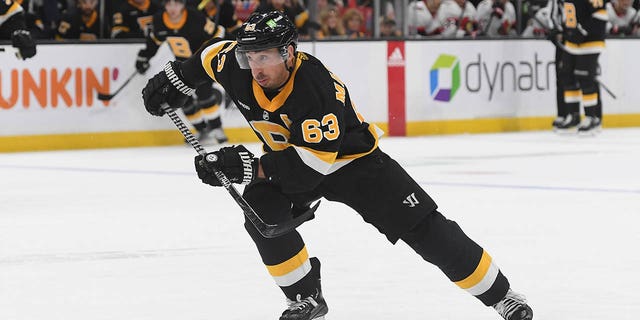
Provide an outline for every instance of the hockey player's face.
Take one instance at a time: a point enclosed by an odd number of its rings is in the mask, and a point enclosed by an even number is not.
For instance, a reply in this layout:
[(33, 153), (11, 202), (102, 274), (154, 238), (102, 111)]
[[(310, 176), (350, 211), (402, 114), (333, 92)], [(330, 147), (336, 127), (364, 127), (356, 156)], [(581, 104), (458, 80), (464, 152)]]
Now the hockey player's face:
[(77, 4), (80, 10), (84, 15), (88, 15), (92, 13), (95, 9), (97, 6), (97, 0), (79, 0)]
[(165, 5), (165, 9), (170, 19), (176, 19), (180, 17), (185, 7), (183, 3), (179, 1), (167, 1)]
[(277, 48), (273, 48), (262, 51), (250, 52), (245, 53), (254, 79), (261, 87), (269, 89), (276, 89), (283, 85), (288, 78), (289, 74), (282, 56)]

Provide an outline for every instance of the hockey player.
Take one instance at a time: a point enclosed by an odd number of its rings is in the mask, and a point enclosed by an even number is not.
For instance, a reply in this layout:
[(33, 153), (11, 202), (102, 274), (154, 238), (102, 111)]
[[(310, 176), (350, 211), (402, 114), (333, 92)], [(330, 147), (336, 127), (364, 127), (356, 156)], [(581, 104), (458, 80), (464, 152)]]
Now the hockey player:
[(36, 45), (29, 31), (27, 31), (26, 26), (24, 12), (23, 8), (18, 3), (11, 0), (0, 1), (0, 39), (11, 39), (13, 48), (14, 46), (18, 51), (16, 55), (22, 60), (35, 56), (36, 52)]
[(552, 124), (553, 131), (562, 131), (565, 129), (559, 129), (558, 126), (564, 126), (563, 123), (569, 123), (574, 120), (573, 116), (567, 117), (569, 114), (568, 106), (565, 102), (564, 93), (564, 84), (571, 78), (570, 71), (563, 67), (562, 57), (565, 50), (562, 44), (562, 0), (548, 0), (546, 6), (538, 10), (531, 19), (527, 28), (522, 32), (522, 37), (543, 36), (550, 40), (555, 45), (555, 60), (556, 88), (556, 105), (557, 115)]
[(101, 31), (100, 17), (97, 11), (98, 0), (77, 0), (77, 6), (78, 10), (65, 14), (59, 24), (55, 38), (59, 40), (66, 39), (77, 39), (87, 41), (97, 40), (101, 35), (101, 33), (108, 34), (103, 30)]
[[(154, 15), (153, 20), (152, 30), (147, 39), (146, 48), (139, 51), (136, 62), (136, 67), (140, 74), (144, 74), (150, 66), (149, 61), (157, 52), (161, 44), (166, 41), (170, 47), (177, 60), (182, 61), (190, 57), (206, 41), (213, 37), (224, 38), (224, 28), (216, 28), (215, 23), (196, 10), (185, 6), (185, 0), (164, 0), (164, 9)], [(222, 101), (222, 93), (213, 87), (213, 83), (210, 81), (206, 83), (200, 83), (192, 96), (182, 109), (190, 122), (197, 131), (197, 139), (204, 144), (220, 144), (228, 140), (222, 128), (220, 105)]]
[(225, 28), (225, 34), (227, 39), (235, 39), (235, 33), (242, 24), (242, 20), (238, 19), (235, 13), (235, 8), (230, 0), (203, 0), (199, 3), (197, 8), (201, 11), (213, 21)]
[[(602, 104), (599, 93), (599, 83), (596, 78), (599, 73), (598, 57), (605, 47), (605, 30), (608, 17), (605, 8), (606, 0), (565, 0), (563, 8), (563, 15), (562, 34), (564, 43), (561, 61), (561, 71), (565, 74), (562, 78), (564, 91), (564, 99), (568, 111), (564, 121), (555, 128), (564, 131), (573, 131), (577, 128), (579, 134), (594, 134), (600, 130), (602, 119)], [(580, 103), (584, 108), (585, 118), (580, 123)]]
[(606, 4), (606, 9), (609, 21), (608, 21), (606, 29), (609, 34), (619, 36), (628, 36), (637, 34), (638, 24), (638, 18), (636, 10), (632, 7), (632, 0), (614, 0), (611, 2)]
[[(308, 208), (309, 204), (321, 197), (346, 204), (359, 213), (391, 242), (404, 241), (425, 260), (438, 266), (450, 280), (488, 306), (493, 306), (504, 319), (515, 320), (532, 319), (532, 311), (523, 296), (512, 291), (508, 280), (485, 250), (467, 236), (455, 222), (447, 219), (440, 213), (434, 201), (400, 165), (377, 146), (381, 130), (365, 121), (357, 111), (345, 84), (316, 58), (306, 53), (297, 51), (297, 33), (294, 24), (279, 11), (253, 14), (241, 28), (236, 41), (213, 40), (191, 58), (183, 62), (171, 62), (150, 80), (143, 91), (144, 104), (148, 112), (159, 117), (164, 114), (163, 104), (173, 107), (180, 106), (198, 84), (214, 79), (224, 87), (263, 144), (264, 155), (256, 159), (243, 145), (226, 147), (202, 157), (195, 157), (196, 169), (202, 182), (215, 186), (222, 185), (209, 168), (218, 168), (234, 183), (248, 183), (242, 195), (266, 223), (276, 223), (290, 219)], [(265, 238), (246, 220), (245, 227), (255, 244), (267, 269), (288, 300), (290, 306), (281, 314), (280, 320), (321, 319), (329, 311), (320, 286), (320, 262), (318, 258), (310, 257), (300, 233), (295, 230), (275, 238)]]
[(130, 0), (125, 3), (123, 3), (117, 8), (112, 16), (111, 38), (146, 38), (153, 20), (153, 15), (160, 10), (159, 6), (149, 0)]
[(443, 37), (452, 38), (461, 38), (465, 36), (475, 37), (478, 32), (478, 24), (476, 20), (476, 9), (470, 1), (464, 0), (443, 0), (438, 10), (436, 19), (443, 28), (442, 35)]
[(516, 21), (516, 13), (514, 5), (509, 0), (482, 0), (477, 6), (477, 13), (476, 20), (479, 24), (479, 27), (483, 34), (490, 37), (507, 36), (513, 36), (517, 34), (514, 29)]

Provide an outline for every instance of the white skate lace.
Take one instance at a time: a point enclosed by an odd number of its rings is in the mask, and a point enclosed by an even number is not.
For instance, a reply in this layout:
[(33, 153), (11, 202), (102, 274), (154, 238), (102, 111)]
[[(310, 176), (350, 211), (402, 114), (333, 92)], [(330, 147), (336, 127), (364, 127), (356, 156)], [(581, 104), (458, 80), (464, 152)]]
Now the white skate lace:
[(526, 304), (526, 300), (524, 296), (516, 293), (509, 289), (505, 297), (493, 306), (494, 308), (503, 318), (508, 320), (512, 315), (518, 308), (520, 306)]
[(315, 308), (318, 304), (313, 297), (310, 296), (303, 299), (301, 299), (301, 295), (299, 294), (298, 294), (295, 301), (291, 300), (288, 299), (287, 302), (288, 306), (287, 310), (301, 310), (307, 308), (307, 306), (310, 306)]

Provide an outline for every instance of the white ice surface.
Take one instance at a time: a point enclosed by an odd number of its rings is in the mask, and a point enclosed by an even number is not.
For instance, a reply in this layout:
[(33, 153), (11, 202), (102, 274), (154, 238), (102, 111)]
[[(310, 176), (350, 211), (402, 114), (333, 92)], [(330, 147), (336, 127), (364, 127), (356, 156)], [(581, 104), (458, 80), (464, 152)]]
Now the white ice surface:
[[(261, 263), (255, 247), (243, 229), (241, 212), (224, 189), (216, 189), (200, 183), (193, 170), (193, 150), (182, 147), (0, 154), (0, 320), (156, 320), (277, 319), (284, 306), (284, 299)], [(640, 312), (640, 129), (607, 129), (598, 137), (558, 136), (548, 132), (382, 139), (381, 148), (400, 162), (439, 204), (441, 212), (461, 225), (465, 232), (489, 251), (517, 291), (526, 294), (535, 312), (535, 319), (586, 319), (636, 320)], [(496, 313), (448, 281), (438, 269), (423, 261), (403, 243), (394, 246), (347, 207), (323, 200), (316, 219), (300, 227), (310, 254), (321, 258), (323, 265), (323, 289), (330, 308), (328, 320), (385, 319), (500, 319)], [(249, 144), (257, 153), (259, 145)]]

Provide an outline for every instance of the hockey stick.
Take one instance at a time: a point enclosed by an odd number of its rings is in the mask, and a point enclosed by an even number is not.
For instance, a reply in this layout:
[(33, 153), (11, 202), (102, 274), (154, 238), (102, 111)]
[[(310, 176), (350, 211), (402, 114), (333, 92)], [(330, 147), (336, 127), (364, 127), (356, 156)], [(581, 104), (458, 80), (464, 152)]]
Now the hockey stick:
[[(617, 96), (600, 80), (596, 78), (592, 79), (599, 84), (613, 99), (617, 99)], [(550, 40), (553, 44), (553, 45), (567, 53), (571, 54), (571, 53), (566, 46), (561, 43), (559, 43), (557, 39), (550, 39)], [(531, 17), (542, 26), (546, 26), (538, 19), (534, 16)], [(549, 31), (548, 29), (547, 32)]]
[[(320, 203), (320, 200), (296, 218), (276, 224), (267, 224), (260, 217), (251, 207), (231, 183), (224, 173), (214, 168), (211, 168), (218, 179), (221, 183), (234, 199), (243, 211), (246, 218), (253, 224), (260, 234), (266, 238), (274, 238), (283, 235), (292, 231), (306, 221), (312, 218)], [(196, 152), (204, 157), (215, 157), (215, 155), (207, 155), (207, 151), (203, 147), (185, 124), (173, 110), (165, 103), (162, 107), (172, 121), (188, 142), (196, 151)]]
[(97, 96), (99, 100), (107, 101), (110, 100), (118, 94), (138, 73), (136, 69), (126, 80), (116, 91), (111, 94), (107, 94), (98, 92), (98, 96)]

